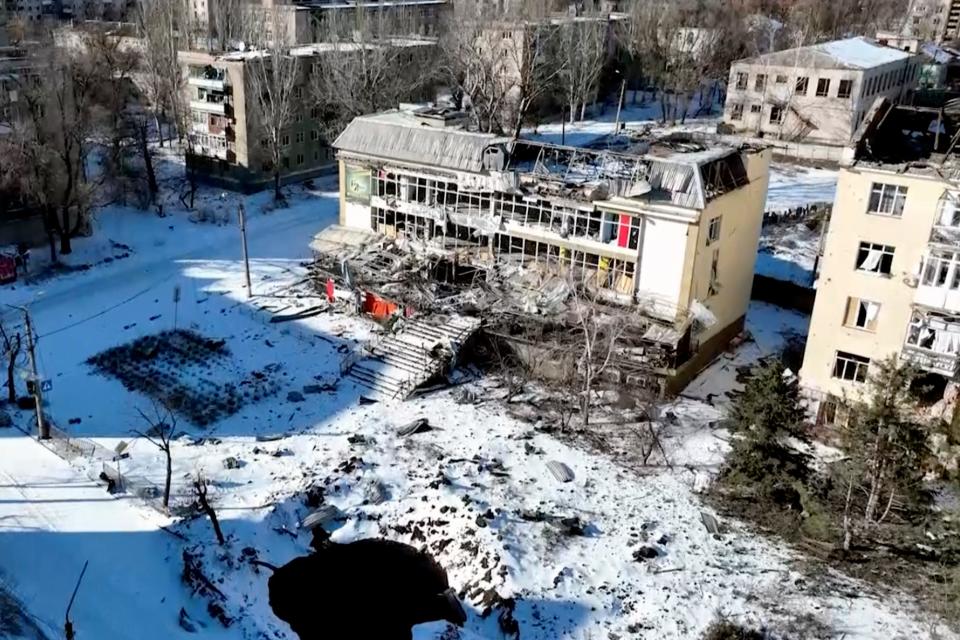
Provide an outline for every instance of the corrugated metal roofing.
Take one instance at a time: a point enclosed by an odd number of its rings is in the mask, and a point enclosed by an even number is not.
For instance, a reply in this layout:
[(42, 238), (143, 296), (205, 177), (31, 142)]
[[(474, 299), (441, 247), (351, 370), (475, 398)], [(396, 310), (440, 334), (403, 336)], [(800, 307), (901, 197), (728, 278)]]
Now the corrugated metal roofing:
[(483, 151), (493, 144), (507, 143), (510, 139), (494, 135), (470, 132), (447, 128), (439, 128), (423, 124), (413, 115), (397, 111), (392, 111), (381, 114), (359, 117), (353, 120), (335, 141), (334, 147), (341, 151), (412, 163), (436, 166), (477, 173), (483, 171)]

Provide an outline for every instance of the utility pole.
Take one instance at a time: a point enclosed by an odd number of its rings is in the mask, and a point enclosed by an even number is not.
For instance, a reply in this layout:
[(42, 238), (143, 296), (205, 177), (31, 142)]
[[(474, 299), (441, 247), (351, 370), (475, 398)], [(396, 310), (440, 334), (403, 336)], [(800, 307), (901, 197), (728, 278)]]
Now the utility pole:
[(621, 84), (621, 87), (617, 109), (616, 118), (615, 128), (614, 135), (618, 134), (620, 130), (620, 125), (621, 111), (623, 103), (625, 91), (626, 82), (626, 78), (624, 77)]
[(242, 248), (245, 267), (245, 273), (247, 292), (247, 297), (252, 298), (252, 289), (248, 253), (245, 219), (245, 209), (243, 203), (240, 203), (238, 211), (239, 211), (239, 223), (242, 239)]
[(13, 308), (17, 309), (23, 312), (27, 337), (27, 344), (30, 362), (32, 379), (31, 390), (34, 398), (39, 437), (41, 439), (50, 439), (50, 434), (49, 426), (44, 419), (42, 405), (42, 396), (41, 383), (37, 368), (33, 328), (29, 311), (26, 307), (22, 307), (11, 305), (7, 305)]

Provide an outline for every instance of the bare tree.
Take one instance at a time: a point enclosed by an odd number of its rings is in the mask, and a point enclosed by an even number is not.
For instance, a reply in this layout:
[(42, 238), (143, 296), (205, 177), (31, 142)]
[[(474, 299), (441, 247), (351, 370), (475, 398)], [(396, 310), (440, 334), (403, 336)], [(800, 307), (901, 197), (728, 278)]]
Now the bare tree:
[(541, 99), (555, 91), (563, 60), (558, 54), (560, 29), (551, 18), (552, 3), (547, 0), (530, 0), (513, 5), (505, 14), (487, 12), (474, 6), (458, 4), (444, 31), (440, 44), (442, 52), (441, 70), (453, 90), (456, 101), (469, 107), (480, 130), (496, 132), (508, 131), (518, 137), (526, 118)]
[[(619, 35), (622, 45), (628, 51), (635, 75), (641, 75), (660, 92), (663, 121), (685, 120), (690, 98), (700, 90), (702, 106), (707, 108), (712, 104), (716, 88), (726, 77), (732, 61), (746, 56), (749, 46), (748, 26), (741, 11), (732, 3), (715, 0), (633, 0), (629, 6), (629, 19), (620, 22)], [(709, 95), (703, 100), (704, 89)]]
[(137, 411), (149, 428), (145, 431), (134, 430), (135, 434), (145, 439), (159, 449), (165, 455), (165, 477), (163, 497), (163, 508), (169, 508), (172, 476), (172, 458), (171, 443), (176, 427), (176, 416), (169, 406), (161, 402), (154, 402), (150, 415), (138, 408)]
[(558, 39), (558, 54), (562, 61), (558, 78), (569, 112), (570, 123), (574, 121), (578, 113), (581, 120), (585, 117), (586, 105), (594, 96), (601, 73), (608, 56), (608, 21), (599, 14), (591, 13), (581, 19), (560, 25)]
[(585, 285), (572, 287), (574, 292), (569, 303), (578, 331), (573, 337), (573, 346), (577, 359), (575, 376), (579, 383), (582, 422), (585, 427), (589, 425), (592, 398), (598, 383), (609, 369), (620, 346), (620, 340), (627, 324), (621, 314), (606, 312), (599, 298), (599, 291), (592, 291)]
[(142, 73), (137, 76), (141, 81), (141, 87), (154, 118), (160, 145), (164, 144), (163, 126), (169, 114), (177, 129), (177, 134), (180, 139), (184, 137), (186, 110), (182, 103), (183, 79), (177, 56), (178, 49), (187, 42), (186, 34), (190, 28), (189, 22), (190, 8), (180, 0), (152, 0), (148, 2), (138, 2), (137, 24), (142, 37)]
[(274, 198), (277, 203), (284, 200), (280, 185), (283, 157), (288, 125), (292, 122), (297, 105), (292, 101), (300, 73), (300, 60), (291, 54), (285, 43), (285, 25), (278, 10), (275, 6), (267, 15), (271, 28), (271, 39), (256, 56), (252, 56), (246, 60), (246, 70), (249, 74), (253, 107), (263, 132), (271, 162), (274, 186)]
[(216, 512), (208, 500), (208, 489), (209, 485), (208, 480), (199, 471), (193, 482), (193, 486), (199, 508), (209, 518), (219, 545), (224, 545), (225, 541)]
[[(429, 58), (435, 54), (432, 47), (397, 36), (410, 32), (413, 27), (413, 17), (403, 12), (371, 12), (359, 7), (352, 11), (336, 11), (325, 23), (325, 39), (333, 49), (318, 60), (310, 77), (311, 93), (319, 111), (322, 132), (329, 139), (336, 137), (351, 120), (357, 116), (396, 107), (399, 103), (427, 98), (437, 79)], [(340, 34), (350, 32), (350, 39), (343, 39)]]
[(13, 405), (16, 401), (15, 370), (22, 347), (20, 332), (9, 330), (5, 327), (1, 318), (0, 321), (0, 348), (2, 348), (3, 356), (6, 361), (6, 375), (7, 397), (9, 403)]
[(0, 165), (0, 181), (19, 192), (24, 199), (40, 209), (49, 241), (52, 261), (57, 261), (57, 239), (60, 253), (69, 254), (72, 250), (71, 240), (88, 224), (91, 205), (100, 179), (90, 180), (86, 172), (88, 155), (98, 116), (97, 92), (111, 72), (98, 66), (86, 50), (60, 49), (50, 46), (35, 61), (35, 73), (18, 77), (18, 89), (23, 107), (22, 116), (14, 122), (11, 133), (0, 138), (0, 156), (5, 159)]
[(210, 15), (207, 27), (207, 47), (214, 51), (224, 52), (229, 50), (240, 43), (247, 43), (258, 38), (256, 28), (260, 21), (255, 18), (255, 8), (246, 0), (210, 0)]

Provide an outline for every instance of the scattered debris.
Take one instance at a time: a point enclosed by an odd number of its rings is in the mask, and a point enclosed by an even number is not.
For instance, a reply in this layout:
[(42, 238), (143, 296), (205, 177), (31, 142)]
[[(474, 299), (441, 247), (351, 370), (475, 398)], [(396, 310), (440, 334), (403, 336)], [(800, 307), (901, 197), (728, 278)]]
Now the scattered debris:
[(306, 401), (303, 394), (299, 392), (294, 390), (289, 392), (288, 393), (286, 398), (288, 402), (292, 402), (297, 403)]
[(243, 466), (243, 462), (235, 457), (231, 456), (224, 459), (223, 461), (223, 465), (225, 469), (238, 469)]
[(575, 477), (574, 472), (564, 463), (557, 461), (549, 461), (546, 466), (552, 475), (560, 482), (564, 483), (573, 481)]
[(401, 437), (407, 437), (414, 434), (431, 430), (429, 422), (427, 418), (419, 418), (409, 423), (404, 425), (397, 429), (397, 435)]
[(324, 527), (331, 523), (345, 519), (345, 514), (337, 507), (331, 504), (324, 504), (315, 511), (304, 518), (300, 524), (300, 528), (306, 530), (312, 530), (318, 527)]
[(719, 523), (716, 517), (702, 510), (700, 514), (702, 522), (708, 532), (715, 537), (720, 537), (720, 532)]

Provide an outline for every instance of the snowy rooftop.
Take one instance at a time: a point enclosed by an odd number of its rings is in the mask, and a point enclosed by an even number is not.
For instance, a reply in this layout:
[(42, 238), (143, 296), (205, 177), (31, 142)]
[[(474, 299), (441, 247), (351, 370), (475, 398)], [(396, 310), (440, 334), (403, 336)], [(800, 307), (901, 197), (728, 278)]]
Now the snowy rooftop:
[(901, 50), (879, 44), (867, 38), (861, 36), (809, 46), (783, 50), (739, 61), (750, 64), (763, 64), (775, 66), (800, 66), (812, 68), (868, 69), (908, 59), (915, 55)]

